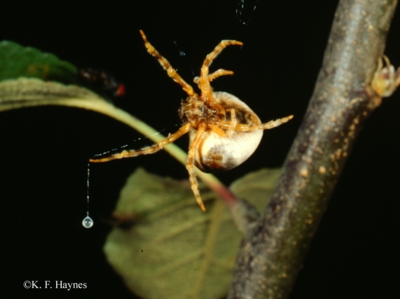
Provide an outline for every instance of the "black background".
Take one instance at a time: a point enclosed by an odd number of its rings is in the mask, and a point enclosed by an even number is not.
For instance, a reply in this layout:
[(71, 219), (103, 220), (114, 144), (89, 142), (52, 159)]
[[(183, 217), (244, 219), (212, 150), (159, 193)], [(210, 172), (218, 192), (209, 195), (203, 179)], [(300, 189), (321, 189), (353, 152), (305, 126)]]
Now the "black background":
[[(248, 172), (264, 167), (278, 167), (283, 163), (307, 106), (321, 63), (337, 1), (294, 0), (245, 1), (244, 21), (250, 21), (246, 26), (240, 23), (236, 15), (237, 0), (191, 1), (81, 1), (16, 1), (10, 6), (0, 4), (0, 39), (7, 39), (51, 53), (79, 67), (90, 67), (107, 70), (127, 86), (126, 96), (114, 100), (115, 104), (167, 134), (175, 130), (180, 121), (176, 111), (185, 94), (165, 73), (158, 64), (145, 50), (138, 31), (143, 28), (149, 40), (172, 64), (189, 83), (198, 72), (204, 57), (223, 39), (235, 39), (244, 42), (244, 48), (230, 47), (214, 62), (212, 69), (222, 68), (235, 70), (235, 76), (219, 78), (213, 85), (215, 89), (230, 92), (247, 103), (265, 121), (295, 113), (295, 119), (282, 127), (266, 132), (261, 145), (254, 155), (239, 168), (217, 176), (227, 184)], [(152, 172), (181, 179), (187, 178), (186, 169), (165, 153), (92, 166), (90, 213), (96, 224), (88, 231), (80, 224), (86, 213), (86, 167), (88, 158), (94, 154), (126, 144), (138, 149), (146, 144), (135, 140), (141, 136), (122, 124), (92, 112), (68, 108), (48, 107), (26, 109), (2, 113), (0, 120), (0, 175), (1, 225), (2, 229), (0, 291), (12, 298), (21, 292), (24, 298), (62, 297), (89, 298), (101, 295), (122, 298), (134, 298), (108, 264), (102, 252), (102, 247), (110, 226), (106, 224), (127, 176), (137, 167), (141, 166)], [(367, 122), (350, 156), (295, 285), (291, 298), (394, 298), (399, 296), (399, 201), (400, 99), (398, 93), (384, 101)], [(68, 282), (87, 282), (87, 290), (25, 290), (21, 284), (26, 280), (62, 280)], [(386, 53), (395, 65), (400, 65), (400, 15), (395, 17), (388, 40)], [(187, 136), (176, 143), (187, 149)], [(181, 50), (187, 55), (179, 56)]]

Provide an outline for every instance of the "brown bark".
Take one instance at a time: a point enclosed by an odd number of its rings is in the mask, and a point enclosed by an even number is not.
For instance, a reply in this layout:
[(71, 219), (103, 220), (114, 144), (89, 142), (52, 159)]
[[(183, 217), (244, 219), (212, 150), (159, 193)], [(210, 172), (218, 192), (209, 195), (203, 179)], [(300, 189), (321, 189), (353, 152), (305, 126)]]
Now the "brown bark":
[(338, 6), (325, 53), (323, 62), (309, 106), (301, 126), (284, 165), (282, 174), (260, 221), (257, 227), (247, 239), (243, 240), (237, 262), (232, 285), (228, 298), (232, 299), (247, 298), (287, 298), (301, 266), (304, 257), (347, 158), (364, 122), (375, 108), (380, 105), (381, 99), (372, 92), (369, 86), (379, 58), (383, 55), (386, 38), (397, 1), (357, 0), (341, 0)]

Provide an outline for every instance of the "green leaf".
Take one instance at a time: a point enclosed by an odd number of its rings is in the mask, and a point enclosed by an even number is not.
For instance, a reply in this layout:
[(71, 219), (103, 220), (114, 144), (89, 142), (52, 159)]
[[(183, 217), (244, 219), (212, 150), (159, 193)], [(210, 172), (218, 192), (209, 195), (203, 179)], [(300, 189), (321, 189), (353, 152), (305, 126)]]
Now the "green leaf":
[(137, 130), (143, 123), (135, 117), (116, 107), (98, 95), (85, 88), (72, 85), (65, 85), (55, 82), (46, 82), (39, 79), (27, 78), (20, 78), (16, 80), (7, 80), (0, 82), (0, 111), (38, 106), (53, 105), (57, 105), (73, 107), (90, 110), (107, 115)]
[(83, 108), (95, 110), (99, 110), (105, 105), (111, 106), (102, 98), (87, 89), (72, 85), (67, 86), (56, 82), (45, 82), (38, 79), (20, 78), (16, 80), (6, 80), (0, 83), (0, 111), (36, 106), (51, 105), (73, 106), (79, 108)]
[(240, 198), (245, 199), (250, 202), (261, 214), (266, 204), (266, 199), (270, 199), (269, 198), (281, 173), (281, 168), (274, 168), (272, 169), (261, 169), (257, 171), (253, 172), (247, 174), (241, 178), (235, 181), (230, 185), (230, 189)]
[[(229, 210), (221, 200), (217, 200), (211, 191), (201, 190), (207, 209), (206, 214), (200, 211), (187, 181), (176, 181), (170, 178), (164, 178), (148, 173), (142, 169), (138, 169), (128, 179), (121, 193), (114, 215), (116, 219), (122, 222), (120, 226), (113, 229), (108, 236), (104, 249), (109, 262), (122, 277), (131, 291), (146, 299), (160, 298), (179, 299), (191, 298), (214, 299), (223, 297), (227, 293), (231, 280), (231, 276), (241, 236), (234, 224)], [(233, 184), (237, 190), (239, 197), (246, 197), (248, 201), (260, 207), (264, 206), (271, 187), (276, 181), (267, 184), (265, 180), (276, 180), (275, 170), (262, 170), (237, 181)]]
[(44, 80), (53, 80), (65, 82), (72, 82), (76, 79), (77, 73), (77, 68), (69, 63), (58, 59), (55, 55), (48, 53), (44, 53), (34, 48), (28, 47), (23, 47), (14, 42), (8, 41), (2, 41), (0, 44), (0, 63), (1, 67), (0, 76), (0, 81), (8, 79), (16, 79), (20, 77), (31, 77), (40, 78)]

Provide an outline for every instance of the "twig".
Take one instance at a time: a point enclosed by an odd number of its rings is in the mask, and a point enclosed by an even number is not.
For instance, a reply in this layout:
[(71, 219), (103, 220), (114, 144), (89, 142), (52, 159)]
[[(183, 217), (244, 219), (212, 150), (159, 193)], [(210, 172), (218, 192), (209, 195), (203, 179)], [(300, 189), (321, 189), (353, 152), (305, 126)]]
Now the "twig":
[(305, 117), (285, 163), (282, 174), (259, 224), (248, 239), (243, 240), (237, 262), (232, 285), (228, 298), (232, 299), (287, 298), (289, 294), (310, 243), (349, 153), (364, 122), (374, 109), (381, 104), (381, 99), (372, 92), (369, 85), (377, 65), (377, 61), (383, 54), (386, 38), (397, 1), (359, 0), (341, 0), (337, 9), (320, 73)]

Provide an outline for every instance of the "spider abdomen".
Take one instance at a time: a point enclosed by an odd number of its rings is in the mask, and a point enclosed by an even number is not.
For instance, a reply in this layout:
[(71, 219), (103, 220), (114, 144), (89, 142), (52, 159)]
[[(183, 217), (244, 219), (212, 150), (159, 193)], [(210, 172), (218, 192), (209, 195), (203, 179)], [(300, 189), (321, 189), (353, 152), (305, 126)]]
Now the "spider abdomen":
[[(204, 136), (196, 150), (195, 159), (195, 165), (201, 170), (205, 172), (220, 172), (229, 170), (238, 166), (248, 159), (255, 151), (259, 144), (263, 134), (262, 129), (250, 132), (234, 132), (230, 137), (222, 137), (213, 131), (208, 131), (204, 133)], [(192, 131), (188, 134), (192, 135)]]
[[(226, 114), (226, 118), (220, 121), (225, 122), (225, 127), (219, 127), (226, 134), (223, 136), (210, 127), (202, 135), (195, 153), (195, 165), (201, 170), (205, 172), (217, 172), (229, 170), (238, 166), (248, 159), (254, 152), (260, 143), (263, 133), (263, 129), (257, 129), (249, 131), (243, 131), (237, 130), (233, 127), (229, 131), (229, 125), (234, 121), (236, 125), (259, 126), (261, 122), (257, 115), (244, 103), (236, 97), (226, 92), (214, 92), (213, 95), (215, 102), (225, 107)], [(190, 134), (190, 144), (197, 133), (196, 129), (192, 128), (189, 133)], [(231, 113), (233, 108), (235, 116), (233, 120)]]

